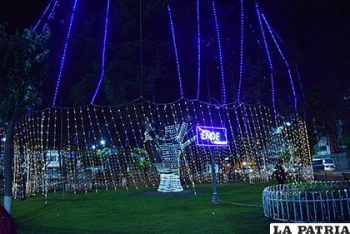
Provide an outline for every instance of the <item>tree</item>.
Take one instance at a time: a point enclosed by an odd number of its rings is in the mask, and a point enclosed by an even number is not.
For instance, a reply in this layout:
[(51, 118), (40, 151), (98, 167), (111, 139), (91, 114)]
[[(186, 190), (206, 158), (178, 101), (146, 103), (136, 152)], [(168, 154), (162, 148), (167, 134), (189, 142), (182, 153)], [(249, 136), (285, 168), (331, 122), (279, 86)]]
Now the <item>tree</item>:
[(47, 59), (49, 52), (46, 48), (50, 34), (46, 33), (42, 35), (38, 35), (34, 30), (26, 29), (22, 32), (17, 32), (13, 35), (6, 34), (5, 25), (0, 25), (0, 116), (0, 125), (4, 126), (6, 130), (5, 155), (4, 158), (4, 177), (5, 181), (4, 202), (5, 209), (10, 213), (11, 209), (12, 185), (12, 167), (14, 152), (14, 139), (16, 123), (29, 109), (40, 105), (41, 101), (41, 87), (42, 81), (47, 69)]

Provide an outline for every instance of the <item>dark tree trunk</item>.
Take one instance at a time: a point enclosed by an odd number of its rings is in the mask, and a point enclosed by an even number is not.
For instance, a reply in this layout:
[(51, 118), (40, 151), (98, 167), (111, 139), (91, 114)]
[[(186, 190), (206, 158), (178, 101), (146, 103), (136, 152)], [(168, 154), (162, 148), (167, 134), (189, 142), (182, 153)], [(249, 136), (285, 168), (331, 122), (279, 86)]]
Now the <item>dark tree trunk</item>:
[(10, 215), (11, 211), (11, 207), (12, 189), (12, 182), (13, 180), (12, 175), (13, 177), (12, 167), (14, 155), (14, 142), (15, 124), (17, 116), (17, 111), (14, 111), (14, 112), (9, 122), (6, 132), (5, 152), (4, 161), (4, 207)]

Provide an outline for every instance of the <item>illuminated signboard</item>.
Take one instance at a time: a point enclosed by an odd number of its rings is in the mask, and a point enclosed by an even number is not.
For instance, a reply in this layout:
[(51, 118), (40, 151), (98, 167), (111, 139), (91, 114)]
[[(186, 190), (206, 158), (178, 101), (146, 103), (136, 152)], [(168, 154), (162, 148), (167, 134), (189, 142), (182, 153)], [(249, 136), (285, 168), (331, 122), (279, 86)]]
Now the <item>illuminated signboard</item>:
[(196, 145), (200, 146), (219, 147), (223, 147), (227, 146), (227, 129), (222, 127), (213, 127), (201, 126), (197, 126), (196, 129)]

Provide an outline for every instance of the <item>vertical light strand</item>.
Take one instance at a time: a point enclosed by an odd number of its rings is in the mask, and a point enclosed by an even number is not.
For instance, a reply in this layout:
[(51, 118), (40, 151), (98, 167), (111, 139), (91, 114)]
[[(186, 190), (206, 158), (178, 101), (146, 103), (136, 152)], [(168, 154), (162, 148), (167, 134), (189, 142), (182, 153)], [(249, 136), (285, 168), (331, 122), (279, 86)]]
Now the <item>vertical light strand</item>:
[[(78, 186), (78, 190), (79, 189), (83, 188), (81, 183), (78, 178), (79, 178), (77, 172), (78, 174), (78, 165), (77, 165), (79, 161), (82, 161), (82, 151), (80, 146), (81, 144), (79, 140), (79, 136), (78, 123), (77, 119), (76, 108), (73, 108), (74, 127), (75, 140), (74, 141), (74, 149), (73, 157), (74, 155), (73, 162), (73, 179), (74, 187), (77, 186)], [(74, 193), (76, 193), (76, 189), (75, 188)]]
[[(194, 168), (194, 172), (199, 181), (199, 183), (202, 183), (200, 171), (201, 165), (201, 160), (199, 148), (194, 146), (189, 148), (191, 153), (190, 155), (192, 160), (192, 164)], [(195, 108), (191, 109), (192, 111), (193, 109), (193, 114), (191, 117), (189, 106), (190, 104), (185, 100), (184, 105), (185, 103), (184, 110), (184, 114), (182, 110), (179, 102), (178, 106), (179, 104), (179, 109), (182, 116), (189, 116), (190, 118), (194, 117), (195, 118), (195, 122), (198, 123), (197, 118), (197, 117), (195, 114)], [(191, 130), (192, 135), (194, 136), (196, 135), (195, 130), (195, 126), (192, 121), (189, 121), (189, 127)]]
[[(120, 122), (122, 123), (122, 128), (125, 135), (125, 141), (130, 142), (129, 138), (127, 134), (126, 122), (125, 122), (123, 118), (123, 114), (119, 108), (118, 108), (116, 112), (118, 113)], [(125, 161), (127, 166), (126, 167), (126, 173), (128, 176), (128, 172), (129, 164), (128, 166), (127, 156), (126, 151), (127, 153), (127, 147), (124, 148), (125, 152)], [(133, 173), (129, 173), (129, 174), (131, 177), (136, 189), (138, 189), (138, 187), (135, 179), (136, 177), (137, 176), (132, 176)], [(133, 162), (130, 163), (134, 163), (133, 157), (129, 160)], [(140, 179), (140, 176), (139, 177)]]
[[(100, 141), (106, 139), (104, 135), (100, 126), (100, 122), (98, 117), (100, 116), (97, 110), (95, 109), (98, 108), (94, 106), (93, 108), (94, 116), (96, 122), (95, 126), (97, 126), (97, 128), (99, 135), (99, 139), (96, 143), (96, 147), (100, 142)], [(99, 162), (103, 167), (103, 168), (102, 172), (105, 185), (105, 189), (108, 190), (108, 179), (106, 176), (106, 161), (103, 159), (101, 158), (105, 157), (109, 157), (107, 156), (102, 156), (104, 157), (99, 157), (97, 162)], [(103, 147), (105, 147), (104, 144)], [(106, 145), (106, 140), (105, 143)]]
[[(105, 110), (104, 109), (106, 108), (101, 107), (101, 110), (104, 121), (104, 125), (107, 130), (108, 135), (112, 145), (113, 146), (115, 145), (113, 139), (110, 129), (108, 125), (108, 122), (106, 118)], [(109, 168), (110, 174), (112, 176), (112, 180), (114, 187), (115, 190), (117, 190), (117, 188), (115, 180), (116, 176), (113, 172), (113, 170), (111, 166), (111, 160), (108, 158), (112, 155), (110, 153), (109, 155), (106, 159), (106, 161), (110, 161), (106, 163)]]
[(140, 38), (140, 77), (141, 81), (140, 82), (140, 97), (143, 97), (143, 35), (142, 18), (142, 0), (140, 0), (139, 11), (139, 20)]
[(274, 73), (273, 75), (274, 69), (273, 64), (271, 58), (269, 48), (267, 43), (265, 34), (262, 23), (260, 11), (258, 3), (256, 1), (255, 5), (256, 9), (256, 13), (258, 18), (259, 23), (263, 39), (266, 52), (269, 64), (270, 70), (271, 87), (272, 99), (272, 103), (274, 110), (275, 123), (276, 127), (278, 126), (277, 121), (277, 114), (275, 101), (275, 97), (274, 78)]
[(197, 42), (198, 62), (197, 79), (197, 93), (196, 98), (198, 101), (200, 94), (200, 87), (201, 67), (201, 41), (200, 24), (200, 15), (199, 0), (197, 0), (197, 5), (196, 9), (197, 13)]
[[(136, 106), (134, 106), (134, 112), (136, 119), (139, 132), (140, 138), (141, 141), (142, 139), (142, 148), (145, 149), (146, 149), (146, 145), (145, 140), (142, 133), (142, 123), (145, 123), (146, 121), (146, 117), (144, 107), (144, 103), (142, 103), (140, 109), (142, 109), (138, 112), (136, 108)], [(151, 170), (150, 171), (148, 167), (147, 173), (150, 173), (150, 176), (148, 176), (148, 179), (154, 188), (155, 186), (155, 182), (154, 175)], [(147, 154), (149, 161), (151, 161), (149, 154)], [(154, 154), (153, 148), (151, 146), (152, 153)], [(140, 114), (141, 116), (141, 122), (140, 119)], [(136, 113), (140, 113), (139, 115)], [(140, 147), (141, 149), (141, 144)]]
[[(195, 188), (195, 184), (193, 176), (193, 174), (190, 167), (190, 163), (189, 159), (188, 159), (186, 159), (186, 155), (185, 149), (183, 149), (181, 155), (180, 153), (179, 160), (182, 154), (183, 158), (188, 176), (189, 176), (189, 179), (192, 185), (192, 189), (193, 189), (195, 195), (197, 194)], [(180, 123), (180, 120), (182, 123), (186, 121), (185, 120), (180, 102), (178, 103), (179, 109), (179, 114), (176, 113), (178, 113), (176, 110), (176, 105), (174, 102), (171, 107), (175, 121), (177, 118), (177, 122)], [(188, 156), (188, 158), (190, 158), (191, 155), (193, 159), (193, 155), (192, 150), (189, 149), (190, 153), (191, 154), (187, 154)], [(191, 126), (190, 124), (192, 123), (189, 123), (190, 127)], [(186, 104), (186, 101), (185, 102)]]
[[(127, 119), (129, 119), (132, 135), (134, 136), (134, 143), (136, 146), (138, 141), (135, 131), (134, 124), (132, 120), (132, 115), (130, 115), (130, 112), (128, 106), (125, 106), (125, 113), (127, 117)], [(148, 186), (145, 182), (142, 175), (141, 174), (139, 169), (136, 169), (137, 172), (139, 176), (140, 181), (146, 186), (144, 187), (148, 187)], [(133, 157), (131, 157), (135, 168), (136, 165), (137, 167), (137, 162), (135, 158)], [(131, 149), (132, 151), (132, 148)]]
[(33, 29), (35, 32), (37, 28), (40, 24), (43, 19), (43, 17), (44, 17), (46, 13), (49, 9), (51, 5), (53, 0), (50, 0), (49, 4), (48, 4), (43, 13), (39, 19), (36, 24), (33, 28)]
[[(95, 168), (94, 163), (91, 156), (89, 143), (87, 141), (86, 131), (84, 125), (84, 120), (82, 108), (80, 106), (78, 113), (80, 116), (81, 127), (80, 132), (82, 132), (83, 140), (85, 144), (86, 158), (87, 164), (92, 167)], [(88, 181), (85, 175), (85, 193), (87, 193), (88, 188), (91, 184), (91, 189), (92, 187), (92, 181), (89, 179)]]
[(237, 102), (240, 103), (241, 87), (243, 76), (243, 72), (244, 54), (244, 0), (241, 0), (241, 30), (240, 47), (240, 61), (239, 80), (237, 96)]
[(182, 99), (184, 97), (183, 90), (181, 74), (180, 67), (178, 52), (176, 41), (176, 36), (173, 22), (171, 10), (170, 5), (167, 5), (168, 15), (169, 15), (170, 25), (172, 36), (173, 43), (175, 56), (176, 63), (178, 76), (179, 83), (180, 95)]
[(212, 3), (213, 12), (214, 16), (216, 33), (217, 37), (218, 46), (219, 54), (220, 67), (221, 73), (221, 92), (222, 104), (226, 104), (226, 95), (225, 78), (223, 60), (222, 49), (221, 42), (221, 38), (220, 33), (218, 20), (216, 8), (215, 1), (213, 0)]
[(105, 71), (105, 59), (106, 45), (108, 29), (109, 13), (110, 4), (110, 0), (107, 0), (106, 16), (105, 21), (104, 37), (103, 42), (102, 60), (101, 67), (101, 72), (99, 81), (93, 96), (91, 100), (90, 104), (93, 104), (96, 97), (98, 93), (104, 77)]
[(293, 94), (294, 100), (294, 109), (297, 110), (297, 98), (296, 93), (292, 76), (291, 71), (289, 64), (284, 55), (275, 37), (267, 20), (266, 19), (264, 14), (261, 14), (262, 17), (273, 40), (275, 44), (277, 49), (278, 49), (279, 53), (285, 64), (287, 68), (290, 81)]
[(62, 59), (61, 57), (60, 67), (57, 80), (54, 96), (53, 100), (52, 107), (54, 107), (56, 103), (57, 95), (60, 84), (62, 73), (65, 63), (66, 54), (69, 43), (70, 33), (71, 35), (71, 30), (74, 20), (75, 13), (78, 0), (74, 0), (74, 2), (70, 19), (70, 21), (68, 29), (64, 47), (63, 52)]
[[(127, 191), (129, 189), (128, 184), (128, 175), (127, 171), (128, 171), (126, 163), (127, 163), (126, 151), (121, 140), (121, 136), (119, 133), (115, 118), (114, 117), (113, 111), (112, 108), (109, 108), (110, 116), (111, 119), (114, 127), (114, 131), (115, 131), (117, 137), (116, 138), (118, 141), (120, 149), (119, 153), (116, 157), (117, 162), (120, 168), (123, 175), (122, 180), (121, 178), (122, 184), (123, 187), (123, 181), (125, 181), (125, 187)], [(134, 177), (130, 173), (130, 177), (132, 181), (134, 181)], [(123, 163), (121, 163), (124, 158), (125, 166), (124, 168), (122, 164)], [(122, 122), (121, 121), (123, 128), (124, 130), (124, 123)], [(121, 157), (118, 156), (122, 155), (121, 156)]]
[[(56, 8), (58, 3), (58, 0), (56, 0), (52, 8), (48, 17), (48, 21), (49, 20), (53, 19), (53, 17), (55, 13)], [(43, 27), (41, 33), (41, 34), (47, 30), (48, 26), (48, 22), (46, 22)]]
[[(95, 156), (97, 151), (96, 147), (98, 146), (98, 142), (96, 136), (95, 129), (94, 131), (94, 126), (93, 124), (91, 115), (89, 106), (86, 107), (86, 112), (88, 116), (89, 124), (89, 134), (88, 138), (89, 142), (87, 143), (91, 143), (90, 138), (91, 140), (90, 133), (91, 131), (92, 135), (92, 136), (95, 147), (92, 146), (92, 150), (93, 150), (91, 155), (92, 157), (91, 161), (94, 165), (92, 166), (95, 167), (95, 165), (98, 165), (97, 161), (95, 161), (94, 156)], [(95, 192), (98, 193), (98, 186), (97, 188), (98, 181), (94, 181), (95, 187)], [(100, 180), (99, 178), (98, 180)]]

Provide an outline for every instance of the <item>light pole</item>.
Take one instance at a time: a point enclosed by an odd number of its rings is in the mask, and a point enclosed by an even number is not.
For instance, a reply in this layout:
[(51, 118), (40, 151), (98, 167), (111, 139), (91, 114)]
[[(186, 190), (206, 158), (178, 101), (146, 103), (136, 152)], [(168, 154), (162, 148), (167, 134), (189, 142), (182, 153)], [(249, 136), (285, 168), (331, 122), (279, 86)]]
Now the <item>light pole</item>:
[(219, 204), (219, 199), (217, 189), (217, 182), (215, 166), (215, 150), (214, 148), (210, 148), (211, 154), (211, 166), (212, 178), (213, 190), (212, 203), (215, 204)]
[(227, 129), (223, 127), (219, 127), (209, 126), (211, 127), (203, 126), (196, 126), (196, 145), (199, 146), (209, 147), (210, 151), (211, 161), (211, 167), (212, 179), (213, 189), (212, 204), (219, 204), (219, 199), (217, 189), (217, 185), (215, 158), (215, 148), (222, 147), (227, 147), (228, 142), (227, 139)]

